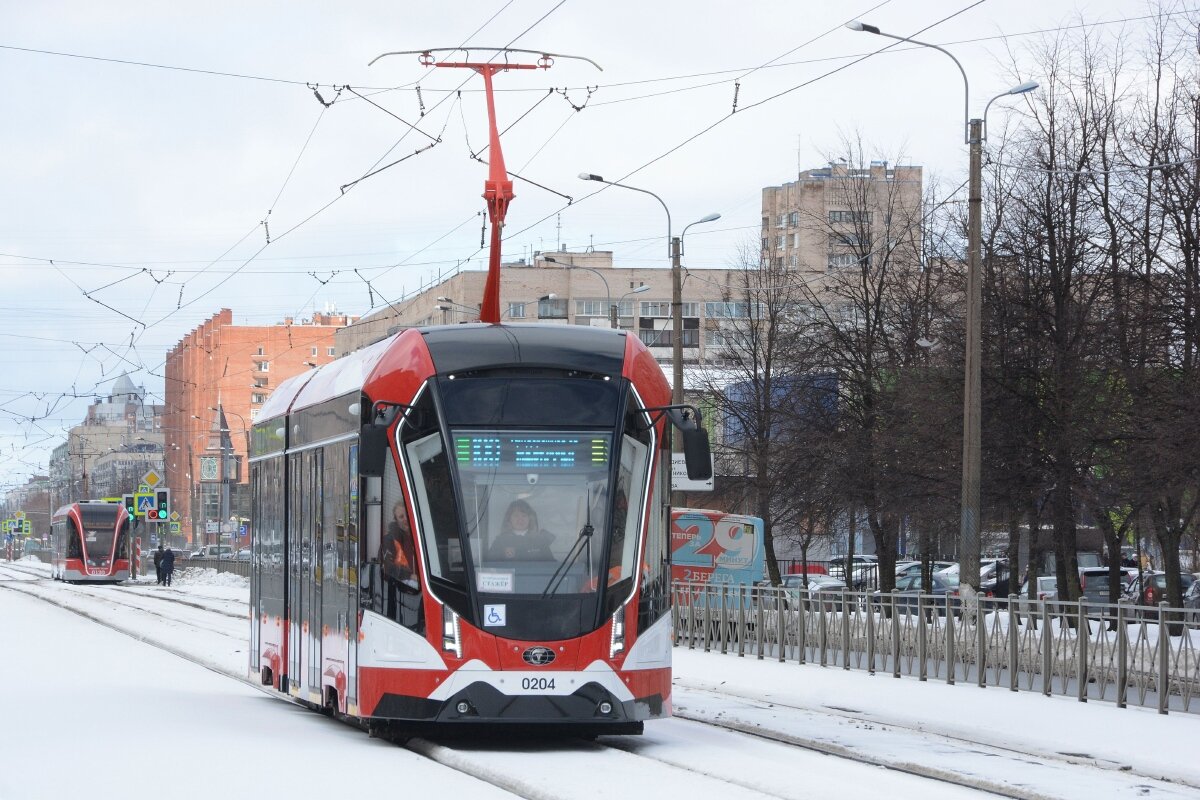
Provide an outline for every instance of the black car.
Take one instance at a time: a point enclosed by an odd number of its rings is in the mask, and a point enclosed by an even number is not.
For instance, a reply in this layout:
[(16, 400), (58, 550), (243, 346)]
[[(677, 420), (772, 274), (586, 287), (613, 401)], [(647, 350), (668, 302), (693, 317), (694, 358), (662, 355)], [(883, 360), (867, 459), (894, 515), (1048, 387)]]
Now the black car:
[[(944, 613), (948, 604), (952, 607), (958, 606), (958, 582), (951, 577), (941, 574), (935, 574), (932, 579), (932, 586), (928, 589), (923, 588), (921, 576), (917, 575), (904, 576), (897, 579), (894, 600), (895, 608), (909, 614), (915, 612), (918, 606), (919, 596), (925, 595), (925, 605), (931, 609), (936, 608), (939, 615)], [(889, 592), (875, 591), (872, 597), (872, 606), (877, 609), (891, 610), (893, 601)]]

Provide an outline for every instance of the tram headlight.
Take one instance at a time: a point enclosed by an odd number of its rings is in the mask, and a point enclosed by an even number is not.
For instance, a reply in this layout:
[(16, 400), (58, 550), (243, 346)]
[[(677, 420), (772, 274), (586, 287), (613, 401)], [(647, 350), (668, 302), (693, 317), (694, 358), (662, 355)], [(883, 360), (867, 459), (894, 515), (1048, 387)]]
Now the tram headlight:
[(449, 606), (443, 606), (443, 650), (449, 652), (453, 652), (458, 659), (462, 657), (461, 635), (459, 617)]
[(610, 658), (614, 657), (625, 650), (625, 630), (624, 615), (625, 609), (622, 605), (614, 614), (611, 621), (610, 648)]

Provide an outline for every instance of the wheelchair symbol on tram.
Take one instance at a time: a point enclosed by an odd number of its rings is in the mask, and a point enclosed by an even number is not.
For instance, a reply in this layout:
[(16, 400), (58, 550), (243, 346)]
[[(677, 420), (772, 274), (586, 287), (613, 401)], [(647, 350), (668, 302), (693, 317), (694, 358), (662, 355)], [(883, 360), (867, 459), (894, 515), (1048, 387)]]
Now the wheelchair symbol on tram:
[(503, 603), (498, 605), (485, 605), (484, 609), (485, 613), (484, 626), (506, 626), (506, 607)]

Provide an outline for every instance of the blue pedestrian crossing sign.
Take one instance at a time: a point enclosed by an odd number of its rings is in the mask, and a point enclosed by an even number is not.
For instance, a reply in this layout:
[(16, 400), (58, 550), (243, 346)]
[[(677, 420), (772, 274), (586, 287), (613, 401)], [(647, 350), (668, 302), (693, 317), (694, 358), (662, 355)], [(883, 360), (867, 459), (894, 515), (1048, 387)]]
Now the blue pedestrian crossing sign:
[(148, 515), (155, 514), (157, 510), (157, 504), (155, 494), (142, 494), (140, 493), (135, 495), (136, 509), (138, 516), (147, 517)]

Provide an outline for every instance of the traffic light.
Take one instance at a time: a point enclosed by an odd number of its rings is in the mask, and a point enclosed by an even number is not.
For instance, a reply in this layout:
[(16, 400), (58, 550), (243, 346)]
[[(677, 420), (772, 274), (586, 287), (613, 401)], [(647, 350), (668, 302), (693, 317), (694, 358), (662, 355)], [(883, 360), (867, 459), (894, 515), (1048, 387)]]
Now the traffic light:
[(133, 494), (123, 494), (122, 502), (130, 518), (136, 519), (137, 516), (135, 499)]
[(155, 517), (159, 520), (165, 520), (169, 517), (170, 511), (170, 488), (165, 489), (156, 490), (156, 512)]

